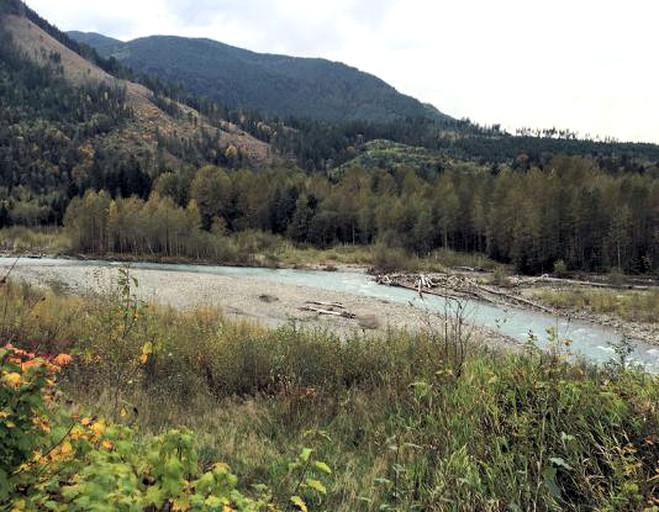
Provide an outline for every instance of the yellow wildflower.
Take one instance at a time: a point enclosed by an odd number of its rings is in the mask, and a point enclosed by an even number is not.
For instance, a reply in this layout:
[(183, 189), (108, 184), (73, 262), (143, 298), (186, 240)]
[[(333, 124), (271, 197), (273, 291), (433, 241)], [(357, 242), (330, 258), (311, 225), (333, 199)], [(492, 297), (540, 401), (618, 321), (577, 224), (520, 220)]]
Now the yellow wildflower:
[(26, 503), (24, 499), (19, 499), (15, 501), (14, 500), (13, 508), (10, 510), (13, 512), (21, 512), (25, 510), (26, 510)]
[(93, 434), (92, 438), (93, 441), (97, 441), (102, 436), (105, 431), (106, 426), (103, 420), (98, 420), (92, 424), (90, 428)]
[(15, 388), (19, 387), (23, 384), (23, 380), (20, 374), (15, 372), (11, 372), (4, 375), (2, 380), (11, 386)]
[(63, 459), (67, 459), (71, 458), (74, 452), (73, 446), (71, 445), (70, 441), (66, 440), (64, 442), (51, 452), (50, 456), (51, 460)]
[(71, 430), (70, 434), (70, 438), (75, 441), (78, 440), (85, 438), (85, 432), (81, 426), (79, 425), (75, 425)]
[(45, 433), (50, 433), (51, 429), (49, 422), (47, 419), (39, 416), (35, 416), (32, 420), (33, 424), (38, 427), (41, 431)]
[(33, 453), (32, 458), (33, 462), (37, 464), (41, 464), (45, 462), (45, 459), (41, 451), (42, 450), (38, 450)]

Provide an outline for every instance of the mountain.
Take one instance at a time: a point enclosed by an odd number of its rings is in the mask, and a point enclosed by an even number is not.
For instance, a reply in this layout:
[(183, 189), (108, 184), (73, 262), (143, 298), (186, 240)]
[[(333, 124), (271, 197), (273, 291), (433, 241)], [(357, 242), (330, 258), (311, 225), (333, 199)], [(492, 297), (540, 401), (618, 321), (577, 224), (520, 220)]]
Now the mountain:
[(93, 48), (101, 55), (111, 55), (114, 50), (124, 45), (123, 41), (95, 33), (87, 33), (75, 31), (71, 31), (66, 34), (75, 41), (81, 42)]
[(273, 161), (270, 145), (251, 136), (230, 122), (209, 119), (193, 108), (153, 92), (149, 88), (105, 71), (121, 66), (101, 58), (88, 48), (83, 48), (18, 1), (0, 0), (0, 227), (9, 223), (33, 225), (61, 223), (66, 206), (71, 198), (89, 189), (103, 189), (114, 195), (146, 197), (150, 192), (152, 183), (163, 171), (207, 164), (234, 166), (267, 165)]
[(439, 122), (452, 120), (431, 106), (424, 104), (413, 98), (400, 93), (379, 78), (343, 64), (317, 58), (301, 58), (271, 54), (262, 54), (231, 46), (208, 39), (197, 39), (169, 36), (154, 36), (136, 39), (125, 43), (94, 33), (70, 32), (72, 38), (95, 48), (103, 57), (115, 59), (134, 70), (154, 75), (164, 80), (181, 85), (190, 92), (207, 97), (223, 105), (244, 108), (282, 117), (308, 118), (336, 123), (352, 121), (392, 122), (406, 118), (426, 117)]

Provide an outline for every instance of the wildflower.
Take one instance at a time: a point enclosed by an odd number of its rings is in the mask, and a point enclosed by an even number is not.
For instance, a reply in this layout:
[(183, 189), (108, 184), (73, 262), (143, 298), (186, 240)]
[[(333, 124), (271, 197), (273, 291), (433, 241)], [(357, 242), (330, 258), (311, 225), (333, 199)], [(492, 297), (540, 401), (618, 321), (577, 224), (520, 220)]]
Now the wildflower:
[(4, 375), (2, 379), (4, 382), (15, 388), (19, 387), (23, 384), (23, 380), (20, 374), (15, 372), (11, 372)]
[(32, 461), (36, 464), (42, 464), (46, 463), (46, 460), (41, 451), (42, 450), (36, 450), (33, 455), (32, 457)]
[(36, 360), (32, 359), (34, 360), (29, 360), (21, 364), (21, 368), (23, 373), (27, 373), (30, 368), (33, 367), (38, 367), (39, 365), (39, 360)]
[(103, 420), (100, 420), (93, 423), (90, 428), (92, 430), (93, 434), (94, 441), (98, 440), (103, 434), (105, 431), (105, 424)]
[(72, 429), (70, 433), (70, 436), (71, 440), (75, 441), (86, 438), (85, 437), (85, 432), (81, 426), (79, 425), (75, 425)]
[(50, 461), (60, 461), (67, 460), (71, 459), (74, 453), (73, 447), (69, 440), (66, 440), (50, 452), (49, 457)]
[(34, 355), (36, 354), (28, 352), (24, 350), (16, 348), (10, 345), (7, 345), (6, 348), (8, 348), (13, 351), (14, 355), (18, 356), (19, 357), (24, 357), (28, 359), (32, 359), (36, 356)]
[(47, 419), (39, 416), (37, 416), (32, 419), (32, 423), (39, 428), (42, 432), (47, 433), (51, 432), (51, 428), (49, 423)]
[(74, 452), (73, 445), (67, 440), (62, 443), (60, 447), (60, 451), (61, 455), (65, 457), (70, 457)]
[(71, 355), (63, 353), (58, 354), (53, 360), (54, 361), (52, 362), (61, 367), (68, 365), (72, 360), (73, 359)]
[(27, 510), (26, 502), (25, 499), (19, 499), (14, 502), (13, 508), (10, 510), (13, 512), (20, 512), (26, 510)]

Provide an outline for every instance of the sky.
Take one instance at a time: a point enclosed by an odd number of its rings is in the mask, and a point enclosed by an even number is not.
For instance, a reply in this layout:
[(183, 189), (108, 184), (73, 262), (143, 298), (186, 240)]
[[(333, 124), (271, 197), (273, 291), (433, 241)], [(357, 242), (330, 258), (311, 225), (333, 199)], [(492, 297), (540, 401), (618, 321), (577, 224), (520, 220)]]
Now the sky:
[(188, 37), (205, 37), (253, 51), (322, 58), (342, 62), (383, 79), (399, 91), (427, 103), (456, 118), (468, 118), (483, 125), (500, 124), (512, 133), (518, 127), (570, 129), (584, 136), (611, 136), (620, 140), (659, 143), (659, 67), (655, 61), (659, 44), (656, 34), (659, 4), (653, 0), (340, 0), (325, 1), (294, 0), (26, 0), (31, 8), (61, 29), (96, 32), (125, 41), (151, 35), (178, 35)]

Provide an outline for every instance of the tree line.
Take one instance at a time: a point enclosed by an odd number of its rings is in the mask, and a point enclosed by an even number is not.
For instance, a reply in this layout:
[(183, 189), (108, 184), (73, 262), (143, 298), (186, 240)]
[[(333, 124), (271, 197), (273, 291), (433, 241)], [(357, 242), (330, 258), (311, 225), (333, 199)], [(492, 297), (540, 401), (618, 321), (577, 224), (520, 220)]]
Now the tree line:
[(429, 179), (411, 168), (365, 170), (355, 167), (338, 176), (284, 169), (231, 171), (211, 165), (181, 173), (167, 172), (156, 178), (150, 199), (128, 198), (113, 199), (105, 192), (87, 192), (84, 197), (74, 199), (66, 212), (65, 225), (72, 235), (77, 250), (96, 252), (112, 251), (212, 257), (208, 240), (250, 230), (280, 235), (296, 243), (323, 248), (336, 244), (369, 244), (377, 242), (422, 255), (439, 248), (488, 254), (492, 259), (511, 264), (524, 273), (550, 272), (559, 261), (571, 270), (598, 271), (613, 269), (635, 273), (656, 272), (659, 267), (659, 171), (619, 175), (607, 173), (593, 157), (556, 156), (546, 170), (535, 168), (526, 172), (506, 168), (496, 174), (476, 169), (446, 170)]

